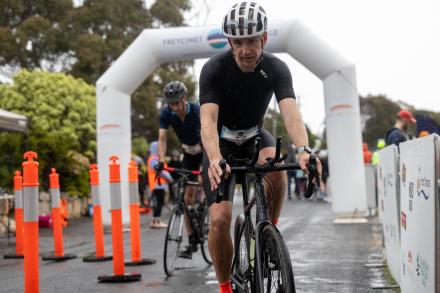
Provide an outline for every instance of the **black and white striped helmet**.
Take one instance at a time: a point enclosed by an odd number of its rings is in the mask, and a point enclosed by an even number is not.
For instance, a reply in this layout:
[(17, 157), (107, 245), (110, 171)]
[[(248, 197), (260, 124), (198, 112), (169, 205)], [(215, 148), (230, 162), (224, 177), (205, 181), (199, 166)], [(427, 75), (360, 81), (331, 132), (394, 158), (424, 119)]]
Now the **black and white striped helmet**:
[(163, 91), (163, 99), (165, 103), (169, 103), (176, 102), (180, 100), (186, 96), (188, 92), (187, 88), (184, 83), (183, 83), (179, 81), (170, 81), (165, 87)]
[(242, 1), (244, 2), (234, 4), (224, 18), (222, 27), (223, 33), (226, 37), (231, 38), (248, 38), (260, 36), (267, 31), (267, 18), (265, 10), (258, 4), (255, 2)]

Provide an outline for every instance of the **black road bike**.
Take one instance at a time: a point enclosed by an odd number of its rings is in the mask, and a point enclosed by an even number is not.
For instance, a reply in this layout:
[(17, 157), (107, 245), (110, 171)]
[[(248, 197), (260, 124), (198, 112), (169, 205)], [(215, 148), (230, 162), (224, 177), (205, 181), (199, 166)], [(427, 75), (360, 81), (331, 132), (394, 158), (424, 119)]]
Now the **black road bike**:
[[(261, 143), (258, 137), (255, 143), (253, 158), (249, 160), (237, 159), (232, 157), (228, 158), (232, 173), (241, 180), (243, 197), (244, 215), (238, 215), (235, 222), (234, 237), (234, 253), (231, 276), (234, 292), (247, 293), (253, 292), (262, 293), (270, 292), (281, 293), (296, 293), (293, 271), (289, 252), (282, 235), (276, 226), (269, 221), (268, 204), (264, 189), (263, 180), (269, 180), (264, 176), (271, 172), (286, 170), (298, 170), (302, 168), (296, 163), (282, 163), (287, 156), (280, 156), (281, 137), (277, 139), (275, 158), (267, 158), (267, 163), (259, 165), (257, 161)], [(317, 187), (319, 190), (319, 177), (316, 157), (311, 154), (308, 166), (308, 187), (305, 195), (308, 199)], [(255, 193), (249, 200), (249, 188), (248, 177), (251, 173), (255, 175)], [(223, 196), (222, 183), (215, 202), (221, 202)], [(256, 213), (255, 226), (252, 220), (251, 211), (256, 205)], [(226, 168), (226, 160), (221, 163), (222, 168)]]
[(164, 170), (170, 172), (175, 172), (181, 175), (177, 182), (177, 197), (175, 200), (176, 204), (172, 211), (170, 216), (166, 233), (163, 258), (164, 270), (167, 276), (171, 276), (177, 267), (179, 257), (179, 253), (183, 241), (184, 217), (185, 212), (189, 215), (191, 227), (194, 232), (195, 240), (200, 246), (203, 258), (208, 265), (212, 265), (212, 260), (208, 248), (208, 237), (210, 225), (208, 204), (207, 206), (206, 198), (197, 200), (195, 206), (188, 206), (184, 201), (185, 187), (188, 185), (199, 186), (199, 182), (190, 181), (189, 178), (192, 175), (200, 175), (201, 171), (194, 171), (163, 166), (159, 166), (157, 172)]

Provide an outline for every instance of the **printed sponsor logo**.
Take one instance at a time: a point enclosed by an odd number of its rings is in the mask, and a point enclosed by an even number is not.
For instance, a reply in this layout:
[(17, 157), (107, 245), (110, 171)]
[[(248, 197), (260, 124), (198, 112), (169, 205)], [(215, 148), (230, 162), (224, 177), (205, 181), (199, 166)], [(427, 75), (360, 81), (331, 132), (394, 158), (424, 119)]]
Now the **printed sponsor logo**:
[(401, 259), (402, 263), (402, 270), (404, 277), (406, 274), (406, 270), (405, 257), (405, 253), (406, 252), (402, 251), (402, 255)]
[(219, 49), (224, 48), (227, 44), (227, 40), (225, 36), (223, 34), (221, 29), (220, 28), (216, 28), (216, 29), (211, 30), (208, 34), (207, 40), (209, 45), (214, 48), (217, 49)]
[(409, 203), (408, 207), (409, 211), (413, 211), (413, 206), (414, 190), (414, 184), (413, 182), (409, 182)]
[(402, 210), (401, 215), (401, 224), (402, 228), (406, 230), (406, 215)]
[(203, 38), (202, 36), (195, 36), (193, 37), (187, 37), (175, 38), (163, 39), (162, 41), (162, 45), (167, 46), (184, 45), (193, 44), (197, 44), (202, 42)]
[(402, 169), (401, 173), (403, 186), (406, 186), (406, 175), (407, 171), (406, 166), (405, 164), (402, 165)]
[(262, 76), (266, 79), (268, 78), (267, 74), (262, 70), (264, 69), (261, 69), (260, 72)]
[(394, 177), (392, 173), (388, 173), (386, 176), (386, 180), (387, 186), (392, 187), (393, 187), (394, 183)]
[(330, 111), (333, 112), (344, 110), (351, 109), (353, 108), (352, 105), (348, 104), (340, 104), (336, 105), (330, 108)]
[(423, 198), (426, 200), (429, 198), (430, 194), (428, 189), (430, 188), (431, 183), (429, 179), (422, 175), (421, 165), (419, 165), (418, 172), (418, 176), (416, 184), (417, 188), (417, 194), (419, 198)]
[(100, 130), (111, 129), (118, 128), (122, 128), (122, 126), (118, 124), (105, 124), (99, 127)]
[(417, 254), (416, 261), (416, 269), (417, 277), (421, 279), (422, 285), (426, 287), (426, 282), (428, 281), (429, 275), (429, 266), (428, 262), (424, 259), (422, 257), (420, 254)]

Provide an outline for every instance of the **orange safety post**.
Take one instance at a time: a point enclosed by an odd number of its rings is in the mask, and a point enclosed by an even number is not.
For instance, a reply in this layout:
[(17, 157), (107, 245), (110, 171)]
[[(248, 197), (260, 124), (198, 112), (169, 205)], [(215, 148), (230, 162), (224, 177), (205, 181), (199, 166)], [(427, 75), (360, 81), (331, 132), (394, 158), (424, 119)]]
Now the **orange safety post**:
[(138, 182), (138, 169), (137, 165), (135, 161), (130, 161), (128, 168), (129, 194), (130, 216), (130, 229), (131, 247), (131, 251), (132, 261), (124, 263), (128, 266), (132, 266), (149, 265), (154, 264), (157, 262), (153, 259), (146, 258), (142, 259), (141, 256), (141, 248), (140, 225), (139, 203)]
[(42, 259), (45, 261), (63, 261), (76, 258), (77, 256), (74, 254), (65, 254), (63, 244), (63, 235), (62, 228), (63, 230), (62, 221), (60, 207), (60, 195), (59, 174), (57, 173), (55, 168), (52, 168), (49, 176), (50, 182), (50, 188), (52, 211), (52, 220), (53, 228), (54, 246), (55, 250), (54, 254), (48, 254), (43, 256)]
[(38, 218), (38, 188), (39, 184), (38, 177), (38, 162), (32, 160), (39, 156), (35, 152), (29, 151), (24, 154), (24, 158), (28, 160), (23, 163), (23, 200), (24, 240), (24, 277), (25, 293), (39, 293), (39, 241)]
[(95, 244), (96, 250), (95, 255), (90, 255), (83, 258), (83, 262), (95, 262), (108, 261), (112, 260), (112, 256), (104, 256), (104, 231), (102, 221), (102, 214), (100, 198), (99, 191), (99, 172), (96, 164), (91, 164), (89, 173), (93, 207), (93, 222), (94, 228)]
[(14, 182), (14, 192), (15, 196), (14, 201), (14, 210), (16, 226), (16, 232), (15, 230), (16, 240), (16, 249), (15, 253), (9, 254), (5, 254), (4, 257), (6, 259), (19, 259), (24, 257), (23, 248), (23, 202), (22, 177), (20, 171), (15, 171)]
[(112, 234), (113, 258), (113, 266), (114, 274), (109, 276), (98, 276), (98, 282), (128, 282), (141, 280), (141, 275), (137, 273), (125, 274), (124, 259), (123, 233), (122, 216), (121, 180), (120, 177), (120, 164), (116, 162), (120, 159), (116, 156), (111, 156), (109, 165), (110, 171), (110, 202), (111, 212)]

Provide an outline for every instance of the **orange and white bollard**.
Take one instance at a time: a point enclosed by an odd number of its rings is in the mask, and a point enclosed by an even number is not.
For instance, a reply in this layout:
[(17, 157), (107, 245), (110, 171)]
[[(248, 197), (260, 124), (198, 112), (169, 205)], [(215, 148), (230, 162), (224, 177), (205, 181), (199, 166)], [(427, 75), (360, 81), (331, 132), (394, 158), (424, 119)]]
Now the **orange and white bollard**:
[(98, 276), (98, 282), (129, 282), (141, 280), (141, 275), (137, 273), (125, 274), (124, 259), (123, 233), (122, 216), (122, 204), (121, 189), (120, 168), (120, 164), (116, 162), (120, 159), (116, 156), (111, 156), (109, 165), (110, 171), (110, 202), (111, 212), (112, 232), (113, 264), (114, 274), (109, 276)]
[(15, 231), (16, 239), (16, 250), (14, 254), (5, 254), (4, 257), (6, 259), (17, 259), (24, 258), (23, 245), (23, 202), (22, 177), (20, 171), (16, 171), (14, 178), (14, 191), (15, 195), (14, 202), (14, 209), (16, 228), (16, 233)]
[(38, 212), (38, 188), (39, 184), (38, 179), (38, 162), (32, 160), (37, 158), (37, 153), (29, 151), (24, 154), (24, 158), (28, 160), (23, 163), (23, 205), (24, 235), (24, 273), (25, 293), (39, 293), (39, 247)]
[(131, 161), (128, 168), (129, 192), (130, 221), (131, 254), (132, 258), (131, 262), (124, 263), (128, 266), (150, 265), (156, 263), (155, 259), (150, 259), (146, 258), (142, 259), (141, 256), (140, 218), (139, 209), (139, 203), (138, 180), (138, 169), (137, 165), (135, 161)]
[(92, 198), (93, 210), (93, 219), (95, 242), (95, 246), (96, 248), (95, 255), (91, 255), (83, 258), (83, 262), (97, 262), (108, 261), (112, 260), (112, 256), (104, 256), (104, 231), (102, 221), (102, 214), (100, 197), (99, 190), (99, 172), (96, 164), (91, 164), (89, 173), (90, 175), (90, 182)]
[(77, 256), (74, 254), (65, 254), (64, 251), (63, 240), (62, 223), (60, 207), (60, 195), (59, 174), (57, 173), (55, 168), (52, 168), (49, 176), (50, 182), (50, 188), (52, 211), (53, 237), (54, 237), (54, 247), (55, 249), (54, 254), (48, 254), (43, 256), (41, 260), (48, 261), (63, 261), (76, 258)]

